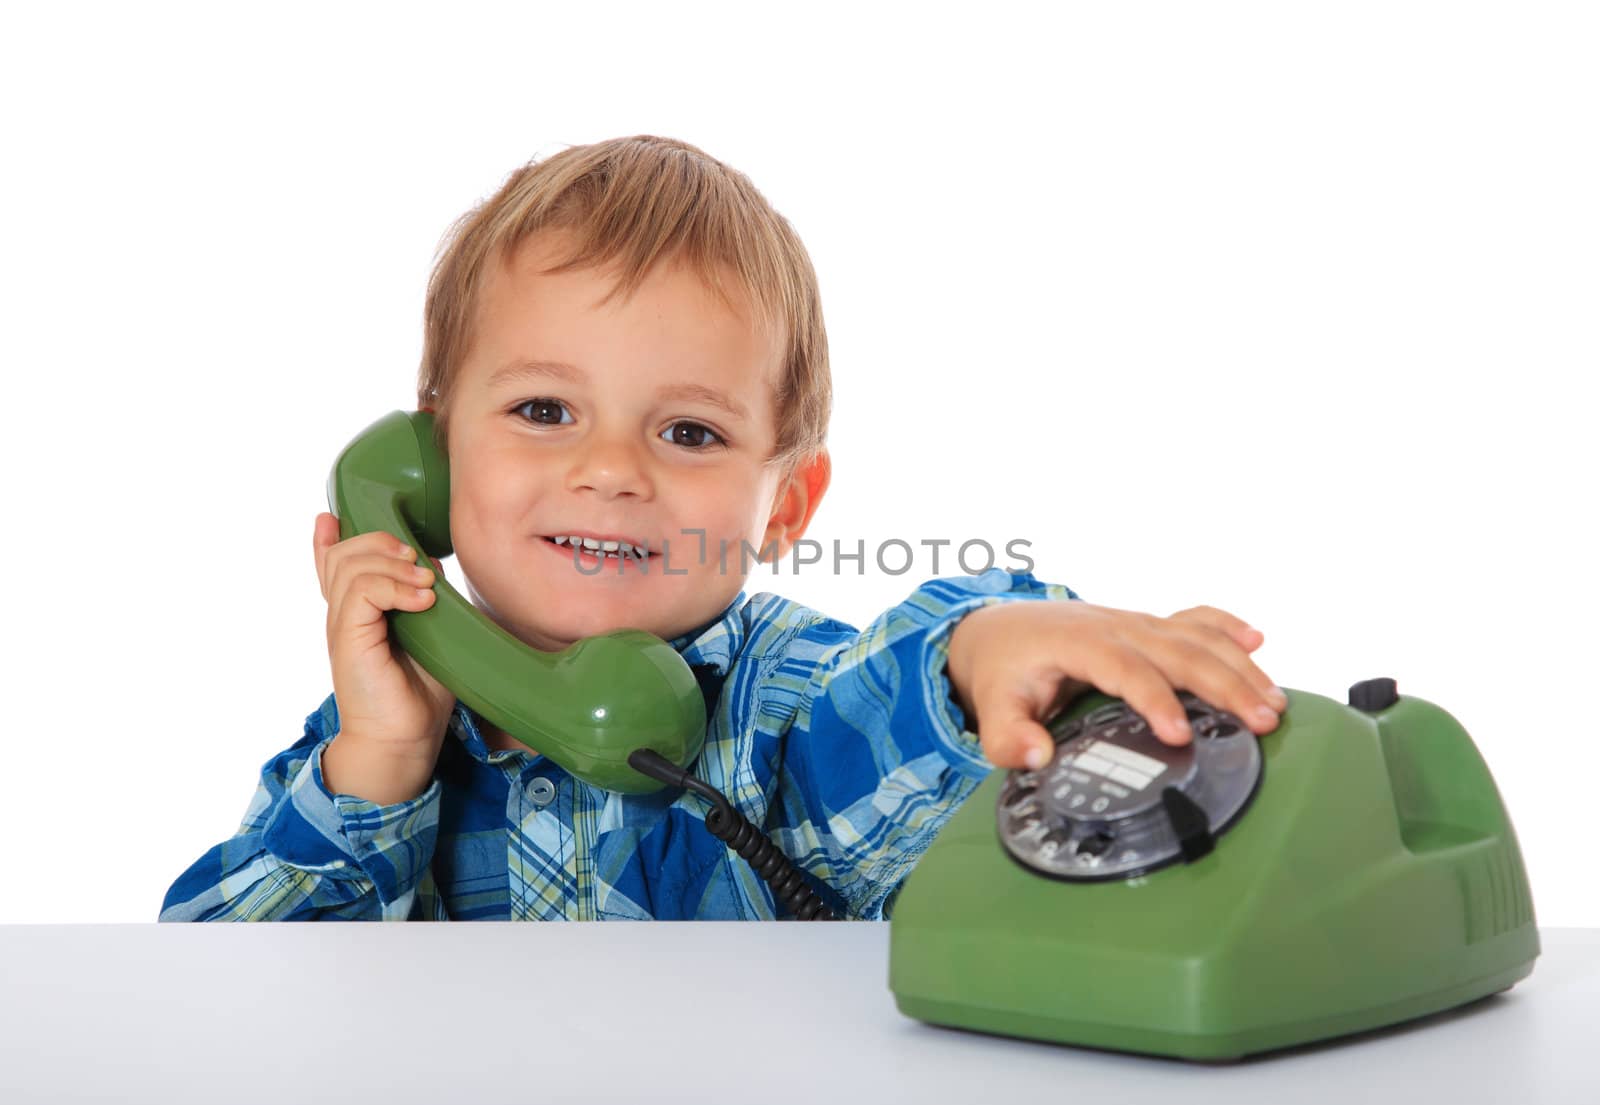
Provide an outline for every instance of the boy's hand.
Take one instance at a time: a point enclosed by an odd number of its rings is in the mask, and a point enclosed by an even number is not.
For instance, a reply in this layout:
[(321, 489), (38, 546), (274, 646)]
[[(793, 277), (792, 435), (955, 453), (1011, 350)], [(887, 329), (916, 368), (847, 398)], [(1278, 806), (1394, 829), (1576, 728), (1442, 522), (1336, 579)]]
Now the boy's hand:
[(1192, 738), (1186, 715), (1174, 689), (1187, 690), (1214, 706), (1235, 714), (1259, 735), (1274, 730), (1288, 699), (1247, 656), (1263, 642), (1263, 634), (1229, 613), (1203, 605), (1164, 618), (1074, 601), (1013, 602), (983, 607), (961, 618), (950, 636), (947, 668), (956, 700), (979, 735), (985, 756), (999, 768), (1038, 768), (1054, 753), (1054, 741), (1042, 723), (1091, 686), (1125, 701), (1150, 724), (1157, 738), (1170, 745), (1185, 745)]
[(330, 789), (387, 804), (415, 797), (431, 778), (456, 697), (389, 638), (387, 610), (421, 611), (432, 607), (436, 597), (431, 585), (443, 572), (438, 560), (430, 557), (435, 570), (418, 567), (414, 550), (386, 532), (362, 533), (341, 541), (338, 518), (326, 512), (317, 515), (312, 542), (319, 584), (328, 603), (326, 636), (341, 729), (323, 757), (324, 780)]

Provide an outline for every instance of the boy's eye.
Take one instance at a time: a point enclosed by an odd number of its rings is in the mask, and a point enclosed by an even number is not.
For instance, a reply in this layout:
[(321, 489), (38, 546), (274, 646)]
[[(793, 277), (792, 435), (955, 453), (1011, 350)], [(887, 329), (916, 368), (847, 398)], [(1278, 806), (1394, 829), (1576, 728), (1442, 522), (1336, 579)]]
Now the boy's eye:
[(689, 421), (680, 421), (674, 423), (663, 433), (663, 437), (672, 443), (692, 449), (700, 449), (714, 442), (719, 444), (723, 443), (721, 438), (713, 431), (701, 424)]
[(543, 399), (536, 399), (523, 402), (513, 409), (515, 413), (531, 409), (529, 420), (537, 423), (554, 425), (568, 423), (573, 421), (563, 404), (558, 401)]
[[(701, 450), (712, 444), (725, 444), (722, 438), (706, 426), (692, 421), (682, 420), (672, 424), (661, 436), (669, 442), (693, 450)], [(547, 425), (565, 425), (575, 421), (562, 402), (549, 399), (534, 399), (522, 402), (512, 409), (514, 413), (528, 412), (524, 417), (533, 423)]]

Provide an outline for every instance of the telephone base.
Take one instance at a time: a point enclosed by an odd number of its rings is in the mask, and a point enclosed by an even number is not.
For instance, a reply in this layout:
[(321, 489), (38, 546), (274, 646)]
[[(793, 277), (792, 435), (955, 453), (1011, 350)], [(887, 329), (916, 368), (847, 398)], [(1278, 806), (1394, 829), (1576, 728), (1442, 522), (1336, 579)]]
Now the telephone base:
[[(1260, 788), (1248, 809), (1229, 826), (1215, 826), (1214, 849), (1191, 860), (1105, 881), (1060, 880), (1040, 873), (1002, 848), (996, 819), (1013, 814), (1005, 802), (1005, 771), (993, 772), (953, 816), (902, 887), (892, 912), (889, 985), (903, 1014), (936, 1024), (1067, 1044), (1206, 1060), (1226, 1059), (1394, 1025), (1501, 992), (1530, 974), (1540, 950), (1531, 894), (1517, 841), (1492, 779), (1470, 738), (1450, 714), (1422, 699), (1396, 696), (1370, 709), (1288, 689), (1289, 705), (1277, 730), (1259, 737), (1263, 766)], [(1074, 707), (1082, 715), (1112, 700), (1096, 695)]]
[(1504, 992), (1533, 971), (1531, 960), (1493, 975), (1431, 994), (1391, 1002), (1381, 1006), (1296, 1022), (1211, 1034), (1194, 1034), (1007, 1010), (984, 1009), (957, 1001), (928, 1000), (896, 994), (896, 1008), (907, 1016), (937, 1026), (1128, 1053), (1161, 1055), (1188, 1060), (1222, 1062), (1235, 1061), (1260, 1053), (1376, 1031), (1449, 1010)]

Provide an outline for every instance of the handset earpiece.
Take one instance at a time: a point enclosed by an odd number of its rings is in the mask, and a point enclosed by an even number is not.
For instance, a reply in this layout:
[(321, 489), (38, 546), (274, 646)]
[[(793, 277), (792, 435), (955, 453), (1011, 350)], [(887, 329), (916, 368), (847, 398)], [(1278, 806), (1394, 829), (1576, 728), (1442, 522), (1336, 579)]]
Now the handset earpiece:
[[(578, 641), (557, 654), (530, 647), (494, 623), (437, 573), (434, 605), (423, 611), (391, 611), (386, 615), (396, 638), (408, 654), (478, 714), (581, 779), (610, 791), (641, 794), (661, 790), (663, 783), (628, 766), (629, 754), (649, 748), (683, 769), (698, 756), (705, 738), (705, 706), (698, 682), (682, 657), (659, 637), (638, 629), (619, 630)], [(329, 508), (339, 519), (342, 540), (363, 532), (386, 531), (432, 557), (450, 556), (448, 462), (435, 445), (432, 413), (395, 411), (375, 421), (346, 446), (333, 465), (327, 487)]]

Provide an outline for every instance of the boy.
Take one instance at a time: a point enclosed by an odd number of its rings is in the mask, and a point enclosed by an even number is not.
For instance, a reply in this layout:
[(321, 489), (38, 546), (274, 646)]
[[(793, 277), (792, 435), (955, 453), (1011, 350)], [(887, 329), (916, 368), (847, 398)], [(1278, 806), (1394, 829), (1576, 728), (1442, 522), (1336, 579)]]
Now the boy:
[[(1189, 690), (1267, 733), (1286, 700), (1249, 658), (1262, 636), (1231, 615), (1204, 606), (1166, 618), (1088, 605), (1065, 587), (1002, 571), (930, 580), (862, 632), (773, 594), (745, 595), (750, 549), (781, 558), (802, 537), (829, 484), (827, 347), (814, 272), (800, 240), (745, 177), (683, 142), (641, 135), (568, 150), (515, 172), (495, 196), (459, 221), (429, 283), (418, 405), (433, 411), (451, 470), (450, 534), (471, 601), (516, 638), (545, 651), (626, 625), (663, 637), (694, 667), (708, 698), (707, 742), (691, 769), (768, 833), (838, 917), (886, 919), (899, 886), (944, 823), (991, 769), (1040, 765), (1053, 746), (1041, 722), (1091, 685), (1128, 700), (1169, 744), (1189, 739), (1175, 687)], [(334, 688), (292, 747), (269, 761), (240, 830), (195, 863), (168, 891), (161, 919), (697, 919), (786, 917), (765, 881), (702, 825), (708, 802), (689, 791), (630, 797), (595, 789), (485, 722), (388, 641), (385, 610), (428, 608), (432, 575), (385, 533), (338, 539), (337, 519), (322, 513), (313, 531)]]

